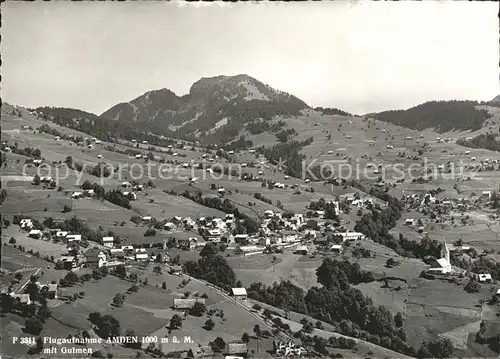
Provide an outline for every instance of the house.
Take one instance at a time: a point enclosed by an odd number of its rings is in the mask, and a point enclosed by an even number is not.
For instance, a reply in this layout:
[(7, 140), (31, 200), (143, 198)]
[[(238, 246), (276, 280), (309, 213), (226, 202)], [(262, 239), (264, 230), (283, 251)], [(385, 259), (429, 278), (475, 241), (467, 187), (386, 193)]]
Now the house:
[(268, 218), (269, 218), (273, 217), (274, 213), (272, 210), (267, 210), (264, 212), (264, 216)]
[(69, 234), (71, 235), (67, 235), (66, 238), (68, 242), (80, 242), (82, 239), (82, 235), (78, 234)]
[(225, 352), (230, 355), (237, 354), (241, 354), (246, 355), (248, 351), (247, 344), (243, 342), (237, 341), (235, 341), (227, 344)]
[(207, 232), (207, 238), (209, 241), (216, 242), (220, 242), (222, 235), (222, 231), (218, 228), (214, 228), (216, 229), (209, 229)]
[(344, 232), (335, 232), (332, 234), (334, 237), (338, 237), (342, 239), (343, 242), (347, 241), (362, 240), (366, 237), (365, 236), (363, 233), (357, 232), (351, 232), (348, 231)]
[(32, 220), (30, 219), (21, 219), (20, 224), (21, 229), (26, 230), (31, 229), (33, 226)]
[(90, 197), (91, 197), (95, 195), (95, 193), (94, 189), (86, 189), (88, 190), (84, 190), (84, 192), (85, 196)]
[(488, 283), (492, 281), (492, 277), (491, 274), (485, 273), (481, 274), (477, 274), (475, 275), (478, 281), (481, 282), (486, 282)]
[(175, 224), (171, 222), (168, 222), (164, 224), (164, 229), (168, 231), (171, 231), (175, 229), (176, 227), (176, 225)]
[(121, 183), (121, 187), (126, 188), (132, 187), (132, 184), (130, 182), (126, 181)]
[(58, 238), (63, 239), (67, 237), (68, 233), (67, 231), (57, 231), (56, 234), (56, 238)]
[(196, 248), (198, 243), (198, 239), (195, 237), (190, 237), (188, 238), (179, 238), (178, 240), (178, 244), (179, 248), (186, 250), (192, 250)]
[(87, 267), (92, 268), (99, 268), (105, 266), (107, 259), (106, 254), (102, 251), (96, 248), (95, 248), (88, 250), (85, 254), (85, 255), (87, 263)]
[(405, 220), (405, 225), (413, 225), (415, 224), (415, 220), (410, 218)]
[(135, 255), (135, 260), (138, 261), (148, 261), (149, 259), (149, 254), (146, 252), (142, 252), (136, 252)]
[(32, 229), (34, 230), (30, 230), (30, 232), (28, 234), (29, 237), (36, 239), (41, 239), (43, 234), (41, 230)]
[(496, 292), (495, 296), (498, 298), (500, 298), (500, 287)]
[(330, 249), (333, 253), (334, 252), (338, 254), (342, 254), (343, 250), (343, 249), (342, 245), (336, 244), (335, 244), (330, 247)]
[(59, 259), (59, 260), (62, 264), (64, 269), (69, 270), (70, 270), (74, 269), (78, 267), (78, 260), (76, 256), (61, 256)]
[(81, 192), (73, 192), (72, 196), (71, 197), (71, 198), (76, 199), (83, 198), (84, 196), (85, 195)]
[(58, 297), (58, 285), (54, 283), (49, 283), (45, 285), (42, 285), (39, 290), (42, 293), (46, 294), (47, 298), (52, 299), (57, 299)]
[(183, 269), (182, 271), (182, 266), (178, 265), (175, 265), (170, 267), (170, 273), (173, 274), (178, 274), (182, 273)]
[(128, 198), (129, 200), (134, 201), (137, 199), (137, 195), (134, 192), (124, 191), (123, 190), (122, 195)]
[(114, 244), (114, 237), (103, 237), (102, 240), (104, 246), (106, 247), (113, 248)]
[(142, 219), (144, 222), (148, 222), (152, 220), (152, 217), (150, 216), (146, 216), (142, 217)]
[(247, 292), (245, 288), (243, 287), (239, 287), (241, 288), (232, 288), (231, 291), (231, 295), (236, 298), (245, 300), (247, 297)]
[(482, 194), (482, 196), (487, 198), (490, 199), (491, 197), (491, 191), (483, 191)]
[(111, 248), (109, 251), (111, 257), (119, 258), (123, 258), (125, 256), (125, 252), (123, 248)]
[(177, 299), (173, 299), (173, 309), (176, 310), (187, 310), (191, 309), (194, 305), (194, 304), (198, 302), (202, 304), (205, 304), (205, 299), (201, 298), (187, 298), (189, 299), (184, 298), (178, 299), (180, 298), (175, 298)]
[(295, 253), (299, 254), (306, 255), (309, 253), (309, 250), (307, 246), (305, 245), (301, 245), (303, 246), (299, 246), (296, 250)]
[(248, 244), (248, 234), (236, 234), (233, 239), (235, 244), (236, 243), (239, 244), (244, 245)]
[(11, 294), (10, 292), (10, 297), (17, 299), (19, 299), (20, 302), (27, 305), (31, 305), (32, 303), (31, 299), (29, 294), (15, 294), (13, 291)]
[(189, 349), (187, 353), (187, 358), (197, 358), (195, 359), (202, 358), (212, 358), (214, 357), (214, 353), (212, 349), (209, 345), (201, 345), (198, 347)]

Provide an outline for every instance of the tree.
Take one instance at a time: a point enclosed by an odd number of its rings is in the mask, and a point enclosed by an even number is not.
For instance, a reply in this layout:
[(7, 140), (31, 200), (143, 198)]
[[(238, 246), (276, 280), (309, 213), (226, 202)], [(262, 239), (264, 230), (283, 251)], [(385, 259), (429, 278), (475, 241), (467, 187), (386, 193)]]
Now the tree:
[(216, 254), (216, 250), (215, 246), (216, 245), (211, 242), (208, 242), (203, 248), (200, 252), (200, 256), (202, 257), (206, 257), (215, 255)]
[(225, 348), (226, 344), (224, 340), (220, 337), (217, 337), (212, 344), (212, 350), (215, 352), (219, 352), (223, 350)]
[(125, 297), (123, 294), (118, 293), (118, 294), (115, 295), (112, 302), (113, 306), (118, 307), (124, 306), (123, 305)]
[(401, 313), (399, 312), (395, 315), (394, 320), (396, 327), (400, 328), (402, 327), (404, 323), (403, 321), (403, 317)]
[(245, 343), (248, 343), (250, 338), (250, 336), (245, 332), (242, 336), (241, 340)]
[(204, 304), (200, 302), (196, 302), (193, 306), (189, 311), (189, 314), (193, 316), (200, 317), (205, 313), (206, 309), (205, 305)]
[(158, 265), (153, 268), (153, 272), (157, 275), (161, 275), (162, 274), (162, 270), (161, 266)]
[(37, 317), (31, 316), (25, 322), (25, 331), (31, 334), (35, 335), (39, 335), (43, 328), (43, 326), (41, 322)]
[(125, 265), (121, 264), (117, 266), (115, 270), (115, 273), (119, 278), (124, 279), (127, 275), (127, 273)]
[(205, 322), (205, 323), (203, 328), (207, 330), (208, 331), (212, 330), (213, 329), (215, 325), (214, 321), (210, 318)]
[(167, 288), (166, 282), (163, 282), (162, 285), (162, 289), (166, 290)]
[(170, 321), (170, 329), (176, 329), (182, 327), (182, 318), (178, 315), (177, 314), (173, 316)]
[(262, 333), (261, 330), (260, 326), (257, 324), (256, 324), (253, 329), (254, 332), (258, 339), (260, 337)]
[(33, 184), (37, 186), (39, 186), (41, 184), (41, 180), (39, 175), (37, 174), (36, 173), (33, 179)]

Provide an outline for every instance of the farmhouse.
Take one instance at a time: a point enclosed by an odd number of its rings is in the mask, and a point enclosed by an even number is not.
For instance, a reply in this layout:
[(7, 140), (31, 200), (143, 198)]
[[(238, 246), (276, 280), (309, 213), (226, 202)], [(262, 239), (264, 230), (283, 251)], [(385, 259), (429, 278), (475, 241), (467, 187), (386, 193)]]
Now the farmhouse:
[(306, 245), (302, 245), (297, 248), (295, 252), (298, 254), (307, 255), (309, 251), (308, 247)]
[(187, 353), (187, 358), (194, 358), (198, 359), (199, 358), (213, 358), (214, 354), (212, 348), (208, 345), (203, 345), (205, 346), (200, 345), (199, 347), (189, 349)]
[(235, 341), (235, 342), (228, 343), (227, 346), (226, 353), (231, 355), (238, 354), (246, 355), (248, 350), (247, 345), (248, 344), (239, 341)]
[(178, 310), (187, 310), (191, 309), (194, 305), (194, 304), (198, 302), (202, 304), (205, 304), (205, 299), (199, 298), (192, 298), (188, 299), (182, 298), (183, 299), (175, 298), (177, 299), (173, 299), (173, 309)]
[(84, 196), (85, 195), (81, 192), (73, 192), (72, 196), (71, 197), (71, 198), (76, 199), (83, 198)]
[(20, 302), (25, 304), (27, 305), (31, 305), (32, 301), (31, 302), (30, 295), (28, 294), (15, 294), (13, 291), (11, 294), (10, 292), (10, 297), (14, 298), (19, 299)]
[(343, 249), (342, 245), (335, 244), (330, 247), (330, 249), (331, 251), (339, 254), (342, 254), (343, 250)]
[(76, 256), (61, 256), (59, 259), (59, 260), (62, 264), (64, 269), (69, 270), (70, 270), (74, 269), (78, 267), (78, 260)]
[(239, 299), (243, 299), (243, 300), (247, 298), (247, 292), (245, 288), (243, 287), (239, 288), (232, 288), (231, 291), (232, 296), (237, 298)]
[(222, 236), (222, 232), (220, 229), (216, 228), (214, 229), (209, 229), (207, 232), (207, 240), (214, 242), (220, 242)]
[(164, 224), (164, 229), (168, 231), (171, 231), (175, 229), (176, 227), (176, 225), (175, 224), (171, 222), (168, 222)]
[(32, 220), (30, 219), (21, 219), (20, 224), (21, 229), (26, 230), (31, 229), (33, 226)]
[(88, 250), (85, 254), (85, 255), (87, 263), (87, 267), (92, 268), (98, 268), (103, 267), (106, 263), (107, 259), (106, 254), (102, 251), (96, 248), (95, 248)]
[(135, 260), (138, 261), (147, 261), (149, 260), (149, 256), (147, 252), (146, 251), (142, 252), (142, 251), (140, 252), (136, 252), (135, 255)]
[(70, 234), (66, 236), (68, 243), (71, 242), (80, 242), (82, 240), (82, 236), (79, 234)]
[(179, 238), (178, 240), (178, 244), (179, 248), (186, 250), (192, 250), (196, 248), (197, 247), (198, 239), (195, 237), (190, 237), (188, 238)]
[(415, 224), (415, 220), (410, 218), (405, 220), (405, 225), (413, 225)]
[(68, 233), (67, 231), (57, 231), (56, 233), (56, 237), (62, 239), (67, 237)]
[(113, 248), (114, 244), (114, 237), (103, 237), (102, 240), (104, 246), (106, 247)]
[(248, 244), (248, 240), (249, 238), (248, 234), (236, 234), (233, 239), (234, 241), (234, 243), (245, 245)]
[(182, 273), (183, 269), (182, 271), (182, 266), (178, 265), (175, 265), (170, 267), (170, 273), (173, 274), (178, 274)]
[(39, 289), (40, 292), (46, 294), (48, 299), (57, 299), (58, 295), (58, 285), (54, 283), (48, 283), (46, 284), (41, 286)]
[(348, 231), (344, 232), (335, 232), (332, 234), (334, 237), (338, 237), (342, 239), (343, 242), (347, 241), (362, 240), (366, 237), (365, 236), (363, 233), (357, 232), (351, 232)]
[(29, 237), (36, 239), (38, 239), (42, 238), (42, 234), (43, 235), (41, 230), (38, 230), (34, 229), (32, 230), (28, 233)]
[(480, 282), (490, 282), (492, 281), (492, 277), (491, 274), (487, 273), (482, 273), (484, 274), (477, 274), (475, 275), (476, 279)]

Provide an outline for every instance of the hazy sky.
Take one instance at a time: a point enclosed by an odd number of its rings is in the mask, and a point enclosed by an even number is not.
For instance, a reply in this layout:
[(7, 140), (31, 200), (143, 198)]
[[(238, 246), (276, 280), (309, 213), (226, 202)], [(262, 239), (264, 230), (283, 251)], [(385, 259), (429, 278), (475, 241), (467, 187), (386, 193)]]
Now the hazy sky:
[(187, 94), (192, 83), (203, 77), (245, 73), (275, 88), (294, 94), (312, 106), (335, 107), (357, 113), (362, 113), (408, 107), (430, 100), (466, 99), (489, 100), (499, 93), (499, 38), (498, 5), (493, 2), (365, 2), (360, 4), (352, 2), (339, 2), (248, 4), (236, 3), (195, 6), (175, 3), (141, 2), (7, 2), (2, 4), (2, 100), (14, 104), (34, 107), (40, 105), (72, 107), (100, 114), (117, 103), (129, 101), (149, 90), (167, 88), (180, 95)]

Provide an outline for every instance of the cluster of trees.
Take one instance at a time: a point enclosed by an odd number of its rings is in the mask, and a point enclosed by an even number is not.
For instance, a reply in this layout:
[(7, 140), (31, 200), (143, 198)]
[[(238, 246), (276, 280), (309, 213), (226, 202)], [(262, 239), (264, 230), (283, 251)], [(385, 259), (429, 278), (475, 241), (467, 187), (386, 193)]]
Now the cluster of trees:
[(491, 116), (486, 110), (479, 110), (474, 107), (479, 103), (470, 101), (457, 101), (433, 101), (424, 103), (406, 110), (395, 110), (378, 113), (373, 115), (376, 119), (417, 130), (423, 130), (429, 128), (434, 128), (441, 133), (453, 130), (470, 130), (475, 131), (481, 129), (483, 122)]
[(279, 141), (284, 143), (285, 142), (286, 142), (292, 137), (298, 134), (297, 133), (293, 128), (291, 129), (285, 129), (280, 131), (275, 135), (278, 140)]
[(316, 107), (315, 110), (318, 111), (322, 112), (323, 114), (330, 115), (353, 116), (354, 115), (340, 109), (334, 108), (330, 108)]
[(94, 189), (94, 197), (101, 198), (109, 202), (125, 208), (129, 209), (131, 208), (130, 201), (130, 197), (124, 195), (118, 190), (114, 190), (106, 191), (103, 187), (96, 183), (92, 183), (87, 180), (82, 184), (82, 189), (85, 190)]
[(317, 201), (311, 201), (308, 207), (308, 209), (315, 211), (321, 210), (325, 212), (324, 218), (328, 219), (335, 220), (338, 220), (338, 216), (336, 212), (335, 204), (331, 202), (326, 202), (325, 198), (321, 198)]
[(352, 288), (351, 284), (374, 281), (372, 273), (361, 270), (357, 264), (352, 264), (347, 261), (337, 261), (330, 258), (324, 260), (322, 264), (317, 270), (317, 278), (322, 287), (313, 287), (306, 292), (289, 282), (275, 283), (272, 287), (267, 287), (260, 283), (253, 283), (248, 290), (249, 297), (283, 309), (291, 310), (308, 315), (316, 319), (335, 325), (342, 334), (359, 338), (411, 356), (416, 351), (406, 341), (406, 335), (400, 321), (396, 321), (387, 308), (380, 306), (375, 306), (370, 298), (365, 297), (358, 289)]
[(121, 332), (120, 322), (114, 317), (110, 315), (102, 315), (98, 312), (93, 312), (88, 315), (88, 320), (93, 324), (96, 334), (105, 339), (120, 336)]
[[(18, 144), (16, 141), (12, 147), (10, 147), (12, 152), (13, 153), (21, 155), (38, 159), (41, 158), (41, 153), (40, 149), (28, 146), (23, 148), (19, 148)], [(6, 157), (2, 155), (2, 165), (5, 161), (6, 164)], [(2, 149), (3, 151), (6, 146), (2, 144), (1, 150)]]
[(273, 164), (277, 164), (283, 161), (285, 162), (285, 173), (290, 176), (297, 178), (302, 178), (302, 162), (305, 157), (299, 153), (300, 150), (313, 142), (313, 138), (311, 137), (303, 141), (291, 141), (277, 144), (270, 148), (267, 148), (263, 146), (258, 149), (258, 152), (262, 154)]
[(480, 148), (487, 149), (493, 151), (500, 151), (500, 140), (497, 135), (499, 134), (487, 133), (485, 134), (481, 134), (477, 136), (470, 140), (464, 139), (460, 139), (456, 141), (457, 144), (468, 147), (475, 148)]
[(222, 256), (220, 256), (212, 243), (207, 243), (204, 249), (199, 255), (203, 257), (197, 261), (188, 261), (184, 263), (183, 268), (189, 275), (206, 281), (216, 286), (229, 290), (235, 286), (236, 280), (236, 276), (233, 270)]
[(469, 271), (475, 273), (487, 273), (491, 274), (493, 280), (500, 280), (500, 262), (496, 262), (484, 256), (479, 257), (477, 260), (470, 260), (457, 257), (452, 255), (450, 259), (451, 259), (452, 264)]
[(249, 148), (253, 146), (253, 142), (251, 140), (247, 140), (245, 136), (242, 135), (236, 140), (224, 146), (225, 149), (229, 151), (232, 150), (234, 151)]

